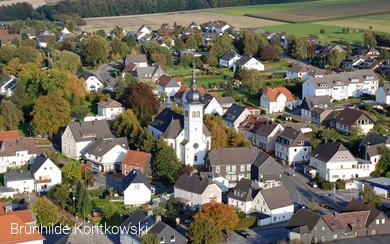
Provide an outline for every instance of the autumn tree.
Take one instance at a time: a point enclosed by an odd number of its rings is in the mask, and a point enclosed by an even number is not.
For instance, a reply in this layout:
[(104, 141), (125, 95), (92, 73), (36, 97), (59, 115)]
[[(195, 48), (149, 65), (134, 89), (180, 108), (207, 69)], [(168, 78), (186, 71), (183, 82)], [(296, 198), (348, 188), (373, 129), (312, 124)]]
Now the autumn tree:
[(19, 59), (20, 58), (12, 58), (14, 59), (10, 60), (6, 66), (2, 67), (2, 72), (3, 76), (9, 75), (18, 76), (19, 73), (22, 69), (22, 64)]
[(241, 80), (242, 84), (248, 91), (251, 95), (255, 95), (259, 93), (265, 86), (265, 84), (263, 76), (261, 72), (256, 70), (242, 70), (240, 76), (241, 74)]
[(263, 60), (269, 61), (271, 60), (275, 60), (277, 57), (277, 55), (274, 49), (271, 45), (269, 45), (265, 47), (261, 50), (260, 54), (260, 58)]
[(177, 157), (177, 156), (174, 149), (167, 144), (163, 138), (164, 137), (160, 137), (160, 139), (157, 143), (156, 150), (157, 152), (155, 158), (156, 167), (157, 167), (158, 176), (168, 183), (174, 183), (176, 179), (176, 175), (181, 164)]
[(107, 58), (108, 52), (108, 47), (109, 45), (105, 38), (98, 35), (92, 36), (92, 35), (85, 38), (83, 44), (83, 53), (84, 59), (87, 64), (91, 64), (95, 66), (97, 64), (105, 62)]
[(240, 132), (238, 132), (238, 133), (234, 131), (231, 141), (231, 147), (247, 147), (252, 145), (251, 141), (247, 139), (244, 133)]
[(36, 220), (36, 225), (39, 226), (47, 226), (56, 225), (59, 219), (57, 206), (53, 204), (50, 200), (45, 197), (39, 197), (34, 203), (34, 204), (29, 206), (29, 207), (33, 212), (35, 216)]
[(339, 68), (341, 63), (346, 57), (346, 53), (345, 51), (341, 51), (334, 49), (329, 53), (328, 58), (328, 62), (330, 67), (333, 68)]
[(375, 208), (377, 204), (383, 203), (382, 202), (382, 196), (378, 195), (372, 187), (365, 185), (364, 188), (363, 193), (362, 191), (363, 198), (361, 202)]
[(130, 48), (125, 42), (115, 41), (111, 43), (111, 47), (112, 53), (113, 54), (119, 57), (119, 58), (123, 58), (130, 53), (131, 49)]
[(190, 224), (190, 225), (186, 233), (186, 237), (187, 237), (190, 243), (195, 244), (216, 244), (221, 242), (222, 238), (222, 234), (220, 228), (214, 224), (212, 220), (208, 218), (200, 217), (196, 219)]
[(14, 58), (14, 54), (17, 50), (17, 46), (13, 44), (9, 43), (8, 43), (1, 47), (0, 52), (0, 60), (1, 60), (5, 63), (7, 63), (13, 59)]
[(369, 31), (370, 32), (366, 32), (363, 37), (364, 38), (363, 42), (363, 46), (375, 47), (377, 46), (377, 42), (375, 38), (375, 34), (373, 32)]
[(72, 52), (66, 50), (62, 51), (54, 50), (52, 58), (53, 62), (52, 63), (52, 68), (57, 69), (64, 69), (74, 73), (77, 71), (80, 66), (82, 66), (80, 56)]
[(114, 124), (114, 130), (121, 136), (126, 136), (128, 139), (129, 146), (134, 149), (138, 148), (139, 149), (143, 144), (144, 130), (141, 126), (137, 118), (131, 109), (127, 109), (125, 112), (118, 115)]
[(8, 130), (16, 130), (18, 129), (18, 125), (22, 122), (24, 122), (23, 114), (22, 111), (15, 106), (12, 101), (7, 100), (3, 99), (0, 104), (0, 114), (3, 120), (3, 124), (7, 131)]
[(158, 111), (159, 104), (156, 97), (153, 93), (150, 87), (143, 83), (136, 83), (131, 85), (129, 89), (129, 94), (125, 103), (126, 107), (131, 109), (137, 117), (141, 124), (144, 125), (152, 119), (152, 116), (156, 115)]
[(60, 128), (68, 125), (70, 118), (70, 106), (67, 100), (61, 97), (59, 93), (53, 92), (45, 96), (38, 98), (31, 114), (33, 116), (33, 120), (31, 121), (31, 125), (35, 132), (40, 135), (48, 133), (52, 136), (53, 134), (57, 133)]
[(62, 184), (58, 184), (51, 187), (49, 191), (49, 196), (54, 199), (58, 201), (63, 209), (67, 206), (67, 203), (69, 199), (70, 191), (69, 193), (69, 188), (67, 184), (61, 183)]
[(187, 164), (186, 166), (186, 164), (182, 164), (178, 170), (178, 171), (176, 175), (176, 179), (181, 178), (179, 177), (185, 174), (190, 173), (194, 171), (194, 168), (191, 166)]
[(224, 128), (221, 126), (217, 124), (215, 124), (211, 127), (211, 131), (210, 129), (212, 135), (211, 138), (211, 147), (213, 148), (217, 148), (219, 147), (224, 148), (228, 146), (228, 137), (226, 132)]
[(78, 162), (74, 161), (70, 161), (63, 166), (62, 171), (64, 178), (65, 178), (71, 181), (82, 178), (82, 165)]
[(17, 50), (15, 51), (14, 56), (14, 57), (19, 59), (21, 63), (25, 64), (26, 63), (34, 63), (38, 65), (39, 67), (42, 63), (42, 58), (41, 54), (35, 47), (27, 46), (19, 46)]
[(222, 230), (229, 230), (235, 228), (238, 222), (239, 222), (239, 218), (237, 214), (233, 208), (228, 205), (223, 203), (219, 203), (213, 200), (208, 203), (202, 205), (202, 211), (197, 213), (194, 217), (195, 221), (197, 219), (204, 218), (211, 219), (215, 225), (219, 227)]

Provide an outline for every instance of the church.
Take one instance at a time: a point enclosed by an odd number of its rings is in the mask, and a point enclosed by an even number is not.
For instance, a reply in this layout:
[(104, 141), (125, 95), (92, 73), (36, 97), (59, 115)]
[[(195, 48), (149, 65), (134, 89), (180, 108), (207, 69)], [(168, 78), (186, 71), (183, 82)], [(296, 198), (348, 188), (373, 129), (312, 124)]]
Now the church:
[(195, 69), (193, 71), (190, 90), (187, 92), (186, 97), (187, 102), (184, 105), (184, 116), (171, 110), (171, 102), (169, 96), (166, 108), (153, 119), (153, 121), (148, 123), (148, 130), (157, 141), (162, 136), (169, 145), (174, 148), (178, 158), (183, 164), (187, 164), (196, 168), (200, 168), (204, 167), (204, 162), (207, 151), (211, 149), (211, 133), (203, 123), (204, 105), (200, 102), (201, 98), (201, 95), (196, 86)]

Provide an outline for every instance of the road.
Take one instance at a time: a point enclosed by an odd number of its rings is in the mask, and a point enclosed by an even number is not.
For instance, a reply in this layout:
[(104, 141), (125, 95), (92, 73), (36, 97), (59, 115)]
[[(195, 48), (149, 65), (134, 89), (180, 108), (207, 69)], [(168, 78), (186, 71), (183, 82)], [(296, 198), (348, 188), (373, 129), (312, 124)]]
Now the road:
[(108, 86), (108, 88), (112, 89), (114, 88), (116, 84), (116, 80), (112, 75), (117, 66), (118, 67), (120, 63), (119, 62), (121, 61), (114, 61), (107, 64), (108, 63), (103, 64), (94, 72), (93, 72), (99, 80), (103, 82), (104, 81), (111, 80), (111, 82), (107, 82)]
[(285, 54), (282, 54), (278, 56), (285, 60), (290, 64), (303, 65), (307, 65), (311, 63), (310, 61), (303, 61), (295, 59), (294, 59), (290, 57)]

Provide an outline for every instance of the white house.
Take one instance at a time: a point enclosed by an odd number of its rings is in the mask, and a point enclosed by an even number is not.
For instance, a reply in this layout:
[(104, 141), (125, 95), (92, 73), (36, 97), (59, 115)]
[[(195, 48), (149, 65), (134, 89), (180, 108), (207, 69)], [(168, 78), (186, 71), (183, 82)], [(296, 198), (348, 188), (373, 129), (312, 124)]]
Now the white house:
[(159, 77), (157, 81), (157, 85), (159, 86), (158, 90), (158, 94), (161, 95), (164, 93), (169, 97), (173, 97), (180, 88), (181, 86), (175, 79), (175, 78), (169, 76), (163, 75)]
[(0, 153), (0, 172), (6, 172), (8, 168), (18, 168), (26, 164), (32, 164), (37, 156), (36, 148), (34, 139), (30, 137), (31, 138), (16, 138), (4, 139), (1, 144)]
[(85, 80), (86, 84), (86, 88), (88, 92), (94, 92), (99, 90), (100, 89), (104, 88), (104, 86), (103, 84), (96, 76), (89, 72), (83, 72), (80, 74), (80, 78), (82, 78)]
[(47, 48), (48, 40), (46, 39), (52, 35), (38, 35), (37, 38), (37, 46), (40, 50), (41, 49)]
[(310, 154), (310, 163), (311, 169), (305, 167), (305, 173), (309, 174), (313, 178), (318, 175), (328, 181), (332, 182), (336, 182), (338, 179), (347, 180), (354, 178), (363, 177), (368, 177), (374, 170), (375, 172), (376, 163), (372, 163), (366, 160), (357, 160), (345, 146), (340, 143), (335, 141), (331, 139), (327, 139), (320, 143)]
[(24, 34), (28, 34), (27, 35), (30, 40), (32, 39), (35, 39), (36, 37), (36, 33), (35, 29), (25, 28), (21, 28), (20, 31), (20, 35)]
[(49, 190), (53, 186), (62, 182), (62, 172), (46, 155), (42, 154), (41, 155), (37, 157), (37, 158), (31, 166), (31, 172), (33, 175), (35, 183), (35, 192), (45, 192)]
[(382, 104), (390, 104), (390, 85), (389, 83), (385, 83), (382, 87), (379, 87), (376, 93), (376, 102)]
[(15, 76), (11, 75), (7, 75), (2, 79), (0, 81), (0, 93), (5, 95), (7, 97), (13, 96), (12, 95), (17, 83), (17, 79)]
[(260, 106), (266, 110), (268, 114), (271, 114), (280, 112), (284, 112), (286, 107), (292, 111), (295, 107), (294, 99), (290, 91), (284, 87), (279, 87), (277, 88), (268, 88), (265, 90), (260, 98)]
[(223, 110), (223, 115), (235, 102), (234, 98), (230, 97), (219, 97), (215, 99), (217, 100), (217, 101), (221, 106)]
[(13, 188), (9, 187), (0, 187), (0, 199), (3, 198), (14, 198), (14, 192), (15, 192)]
[(234, 52), (229, 52), (223, 56), (219, 59), (219, 67), (223, 67), (231, 69), (232, 67), (233, 69), (235, 62), (241, 58), (241, 56), (240, 55)]
[(127, 66), (132, 63), (136, 65), (138, 67), (147, 67), (147, 59), (145, 55), (127, 55), (125, 59), (125, 66)]
[(264, 65), (253, 57), (244, 55), (234, 63), (233, 67), (233, 71), (234, 73), (239, 65), (242, 69), (254, 70), (263, 71), (264, 69)]
[(286, 127), (280, 134), (276, 139), (275, 148), (275, 156), (280, 159), (283, 160), (290, 165), (295, 162), (308, 161), (312, 146), (308, 138), (300, 131), (298, 131), (290, 127)]
[(125, 107), (120, 103), (115, 100), (111, 99), (112, 98), (108, 98), (104, 100), (98, 103), (97, 102), (98, 108), (98, 116), (102, 116), (106, 118), (104, 119), (110, 120), (114, 120), (117, 116), (125, 111)]
[(121, 168), (121, 164), (127, 153), (128, 148), (128, 144), (127, 137), (119, 137), (121, 138), (107, 139), (103, 139), (99, 138), (94, 141), (85, 151), (85, 159), (92, 163), (92, 167), (98, 169), (100, 171), (107, 172), (116, 170)]
[(333, 110), (333, 107), (329, 96), (327, 95), (325, 96), (306, 96), (303, 100), (301, 104), (301, 117), (307, 121), (311, 121), (312, 119), (312, 113), (313, 109), (318, 108), (320, 108), (326, 110)]
[(204, 106), (204, 114), (217, 114), (220, 116), (224, 115), (223, 114), (223, 110), (222, 106), (218, 103), (217, 99), (210, 94), (206, 93), (208, 94), (204, 94), (200, 101)]
[(186, 202), (188, 202), (190, 206), (200, 206), (213, 200), (220, 203), (222, 200), (222, 193), (221, 189), (212, 179), (208, 177), (204, 177), (205, 175), (196, 174), (192, 173), (187, 173), (179, 177), (174, 186), (174, 197), (182, 199)]
[(212, 22), (208, 24), (206, 28), (210, 31), (208, 32), (215, 33), (223, 33), (230, 28), (230, 25), (218, 22)]
[(235, 104), (231, 105), (228, 110), (223, 114), (222, 119), (226, 124), (229, 128), (233, 128), (237, 130), (237, 129), (239, 125), (250, 113), (246, 107)]
[(354, 57), (349, 57), (342, 61), (342, 67), (346, 69), (357, 70), (359, 69), (359, 66), (366, 60), (363, 57), (359, 56), (352, 56)]
[(311, 65), (295, 65), (287, 70), (286, 75), (286, 79), (295, 79), (299, 78), (303, 80), (305, 80), (310, 76), (311, 76), (310, 74), (314, 73), (320, 69)]
[(336, 129), (339, 132), (347, 134), (352, 134), (354, 133), (353, 128), (355, 127), (359, 128), (355, 133), (362, 135), (369, 133), (374, 127), (375, 122), (365, 113), (362, 111), (349, 108), (346, 108), (338, 114), (333, 123), (333, 125)]
[(365, 94), (375, 94), (378, 89), (379, 80), (376, 75), (372, 70), (356, 70), (358, 71), (341, 73), (336, 75), (329, 75), (321, 77), (315, 77), (309, 78), (303, 83), (302, 88), (302, 98), (305, 98), (307, 96), (322, 96), (326, 95), (330, 96), (334, 100), (339, 100), (346, 99), (349, 97), (359, 97)]
[(123, 185), (124, 205), (138, 205), (147, 203), (151, 201), (152, 187), (148, 179), (142, 174), (140, 170), (135, 169), (129, 173), (123, 180)]
[(85, 151), (95, 140), (99, 138), (106, 139), (111, 139), (115, 137), (113, 136), (106, 120), (96, 120), (90, 121), (78, 122), (70, 123), (66, 128), (61, 138), (62, 151), (61, 151), (64, 156), (72, 158), (77, 160), (81, 158), (85, 155)]
[(4, 186), (13, 188), (16, 193), (20, 193), (33, 192), (35, 189), (35, 181), (33, 176), (31, 172), (29, 171), (17, 171), (15, 172), (8, 172), (4, 174)]

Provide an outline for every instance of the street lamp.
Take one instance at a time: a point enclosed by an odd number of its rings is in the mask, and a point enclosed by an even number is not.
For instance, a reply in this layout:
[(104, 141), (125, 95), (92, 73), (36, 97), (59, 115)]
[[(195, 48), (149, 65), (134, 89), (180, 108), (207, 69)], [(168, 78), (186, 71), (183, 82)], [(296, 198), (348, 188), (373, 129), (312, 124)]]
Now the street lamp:
[(30, 133), (30, 138), (32, 134), (32, 133), (30, 129), (28, 127), (27, 129)]
[[(74, 215), (76, 213), (75, 206), (75, 201), (76, 197), (74, 195), (73, 200), (73, 204), (74, 210), (73, 208), (74, 211)], [(77, 217), (76, 218), (77, 220)]]

